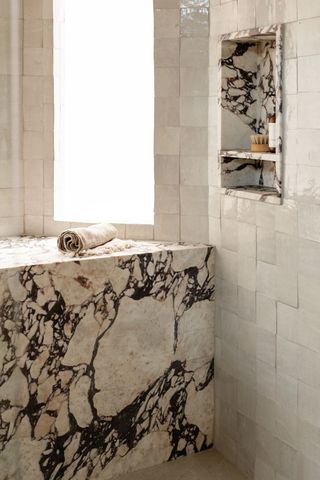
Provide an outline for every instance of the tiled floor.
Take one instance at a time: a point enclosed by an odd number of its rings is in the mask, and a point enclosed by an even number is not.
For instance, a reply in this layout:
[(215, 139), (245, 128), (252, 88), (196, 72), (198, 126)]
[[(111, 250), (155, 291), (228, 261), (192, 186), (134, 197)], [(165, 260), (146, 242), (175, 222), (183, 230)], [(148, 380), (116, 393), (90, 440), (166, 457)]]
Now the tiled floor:
[(244, 476), (239, 473), (236, 469), (214, 449), (185, 458), (183, 458), (154, 467), (142, 470), (119, 477), (115, 480), (246, 480)]

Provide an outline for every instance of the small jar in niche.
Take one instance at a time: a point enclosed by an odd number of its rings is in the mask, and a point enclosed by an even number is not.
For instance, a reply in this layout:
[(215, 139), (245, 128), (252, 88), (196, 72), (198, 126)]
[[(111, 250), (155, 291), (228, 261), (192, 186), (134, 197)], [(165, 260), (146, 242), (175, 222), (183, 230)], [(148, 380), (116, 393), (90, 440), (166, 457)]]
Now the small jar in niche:
[(269, 136), (269, 147), (271, 152), (275, 152), (276, 150), (276, 116), (274, 115), (269, 118), (268, 128)]

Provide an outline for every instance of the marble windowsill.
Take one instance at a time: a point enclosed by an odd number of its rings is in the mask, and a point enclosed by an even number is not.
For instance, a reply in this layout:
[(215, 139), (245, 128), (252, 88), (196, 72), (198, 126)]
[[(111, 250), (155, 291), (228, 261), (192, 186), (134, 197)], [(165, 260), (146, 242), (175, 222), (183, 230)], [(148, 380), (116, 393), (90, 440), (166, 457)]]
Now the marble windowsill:
[(166, 251), (171, 251), (176, 252), (180, 251), (201, 249), (208, 246), (203, 244), (192, 244), (165, 242), (145, 241), (137, 241), (135, 246), (122, 251), (103, 255), (89, 255), (84, 258), (80, 258), (59, 252), (56, 245), (57, 241), (57, 237), (41, 237), (23, 236), (21, 237), (14, 237), (0, 238), (0, 269), (6, 269), (24, 266), (47, 264), (55, 263), (94, 260), (111, 257), (121, 257)]
[(234, 149), (236, 150), (221, 150), (220, 152), (220, 156), (222, 157), (239, 158), (256, 160), (261, 161), (268, 161), (279, 162), (280, 160), (280, 154), (268, 152), (265, 153), (261, 152), (253, 152), (246, 150)]
[(221, 193), (226, 195), (244, 199), (249, 199), (266, 203), (277, 205), (281, 205), (281, 197), (275, 188), (254, 186), (239, 186), (232, 188), (231, 187), (225, 188), (226, 187), (221, 188)]

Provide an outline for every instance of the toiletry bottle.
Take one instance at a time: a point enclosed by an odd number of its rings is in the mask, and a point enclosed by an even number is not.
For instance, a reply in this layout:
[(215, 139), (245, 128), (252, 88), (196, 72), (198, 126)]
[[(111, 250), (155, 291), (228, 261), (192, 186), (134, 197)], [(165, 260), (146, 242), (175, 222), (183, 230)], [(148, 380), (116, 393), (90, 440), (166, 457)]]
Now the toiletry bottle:
[(269, 147), (271, 152), (275, 152), (276, 150), (276, 116), (274, 115), (272, 116), (270, 116), (268, 125), (269, 135)]

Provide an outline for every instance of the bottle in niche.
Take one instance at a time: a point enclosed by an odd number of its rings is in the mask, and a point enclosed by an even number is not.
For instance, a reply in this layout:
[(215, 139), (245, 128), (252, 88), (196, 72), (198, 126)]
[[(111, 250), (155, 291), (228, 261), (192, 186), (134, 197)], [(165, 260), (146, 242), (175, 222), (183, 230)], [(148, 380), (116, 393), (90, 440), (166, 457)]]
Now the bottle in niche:
[(276, 116), (274, 115), (269, 117), (268, 129), (269, 133), (269, 147), (271, 152), (275, 152), (276, 150)]

